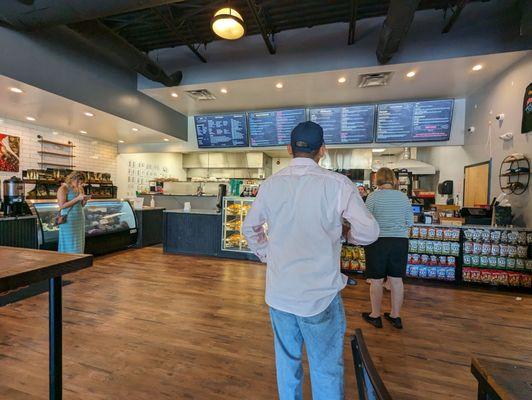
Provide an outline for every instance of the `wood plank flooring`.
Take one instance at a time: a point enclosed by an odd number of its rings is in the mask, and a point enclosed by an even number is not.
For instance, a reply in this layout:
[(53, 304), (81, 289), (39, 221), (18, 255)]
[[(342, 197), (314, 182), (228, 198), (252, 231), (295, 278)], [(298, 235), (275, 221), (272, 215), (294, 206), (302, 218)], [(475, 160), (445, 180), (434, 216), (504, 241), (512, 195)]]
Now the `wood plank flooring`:
[[(276, 399), (276, 389), (271, 328), (263, 296), (265, 268), (259, 263), (161, 254), (161, 248), (155, 247), (123, 252), (95, 259), (95, 266), (68, 276), (73, 283), (63, 289), (64, 315), (64, 400), (177, 399), (225, 400), (232, 399)], [(532, 296), (521, 295), (522, 301), (515, 301), (516, 294), (485, 291), (458, 290), (453, 288), (407, 285), (403, 331), (392, 330), (388, 323), (381, 331), (364, 324), (359, 313), (368, 309), (368, 285), (360, 281), (358, 286), (347, 288), (343, 293), (348, 322), (348, 333), (362, 326), (371, 353), (394, 399), (476, 399), (476, 382), (469, 371), (471, 356), (493, 357), (532, 363)], [(47, 399), (47, 294), (41, 295), (0, 308), (0, 399), (19, 400)], [(346, 340), (346, 399), (356, 399), (352, 359)], [(305, 393), (310, 400), (307, 374)]]

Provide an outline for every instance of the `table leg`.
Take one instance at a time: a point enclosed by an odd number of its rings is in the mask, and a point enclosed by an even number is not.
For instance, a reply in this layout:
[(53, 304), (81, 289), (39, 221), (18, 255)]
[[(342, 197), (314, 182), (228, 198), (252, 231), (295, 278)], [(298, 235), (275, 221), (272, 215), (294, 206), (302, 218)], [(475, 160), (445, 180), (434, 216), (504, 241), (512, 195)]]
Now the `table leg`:
[(49, 400), (62, 400), (62, 279), (60, 276), (55, 278), (50, 279), (49, 294)]

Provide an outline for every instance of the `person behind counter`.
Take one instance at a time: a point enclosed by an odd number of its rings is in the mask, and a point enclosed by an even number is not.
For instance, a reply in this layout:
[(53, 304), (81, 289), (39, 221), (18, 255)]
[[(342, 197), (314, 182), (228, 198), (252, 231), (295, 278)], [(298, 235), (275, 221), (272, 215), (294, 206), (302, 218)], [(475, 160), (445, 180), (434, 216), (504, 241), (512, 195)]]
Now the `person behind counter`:
[(408, 228), (413, 225), (413, 213), (410, 201), (404, 193), (396, 189), (397, 180), (393, 171), (388, 168), (380, 168), (376, 174), (377, 190), (369, 195), (366, 201), (366, 206), (378, 222), (380, 229), (379, 240), (365, 247), (366, 261), (366, 275), (370, 282), (371, 313), (367, 312), (361, 314), (365, 321), (378, 328), (382, 328), (381, 311), (381, 305), (383, 293), (383, 282), (386, 277), (391, 291), (391, 313), (384, 313), (385, 318), (397, 329), (402, 329), (402, 322), (400, 315), (404, 294), (402, 277), (405, 275), (408, 255)]
[(365, 207), (356, 188), (348, 178), (320, 167), (318, 162), (325, 152), (322, 127), (311, 121), (298, 124), (291, 133), (291, 144), (287, 149), (293, 157), (290, 165), (267, 179), (261, 186), (243, 225), (243, 232), (247, 239), (249, 246), (262, 262), (267, 262), (266, 302), (269, 306), (274, 338), (279, 400), (302, 399), (302, 348), (304, 343), (309, 361), (313, 399), (340, 400), (344, 398), (343, 342), (346, 326), (345, 315), (340, 292), (346, 286), (347, 278), (340, 273), (340, 262), (342, 227), (342, 217), (352, 225), (347, 235), (348, 241), (358, 244), (369, 244), (378, 238), (378, 224)]
[(74, 253), (79, 254), (84, 252), (85, 242), (85, 219), (83, 209), (90, 196), (85, 195), (83, 187), (84, 177), (82, 173), (74, 171), (67, 176), (64, 184), (62, 184), (57, 193), (57, 198), (61, 215), (66, 217), (66, 221), (59, 225), (59, 238), (58, 251), (62, 253)]

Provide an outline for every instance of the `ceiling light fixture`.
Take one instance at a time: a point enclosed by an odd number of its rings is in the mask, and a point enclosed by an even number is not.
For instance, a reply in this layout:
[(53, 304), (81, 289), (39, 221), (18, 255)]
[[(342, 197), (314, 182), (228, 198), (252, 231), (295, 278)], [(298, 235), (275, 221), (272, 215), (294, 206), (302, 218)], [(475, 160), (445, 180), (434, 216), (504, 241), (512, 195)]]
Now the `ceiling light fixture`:
[(214, 15), (211, 21), (211, 27), (214, 33), (222, 39), (231, 40), (236, 40), (244, 36), (245, 30), (244, 21), (240, 13), (230, 7), (226, 7), (218, 10)]
[(177, 98), (178, 96), (178, 94), (174, 92), (172, 92), (171, 95), (172, 97)]
[(407, 73), (406, 76), (406, 77), (411, 78), (413, 78), (416, 74), (416, 72), (415, 71), (411, 71)]
[(54, 131), (51, 133), (55, 136), (58, 135), (58, 132)]
[(12, 92), (17, 93), (23, 93), (23, 90), (19, 88), (15, 87), (11, 87), (9, 90)]
[(133, 129), (132, 127), (132, 131), (137, 132), (139, 131), (139, 129), (134, 127)]
[(124, 140), (120, 140), (117, 142), (121, 143), (124, 143)]
[(345, 83), (347, 79), (345, 77), (342, 77), (338, 78), (338, 83)]
[(167, 142), (170, 140), (167, 138), (162, 139), (166, 142)]
[(85, 112), (84, 111), (84, 115), (88, 117), (92, 117), (95, 115), (91, 112), (87, 112), (89, 111)]
[(472, 67), (473, 72), (474, 71), (478, 71), (482, 69), (484, 67), (480, 64), (478, 64)]
[(27, 115), (26, 120), (31, 121), (35, 121), (36, 119), (36, 118), (29, 116), (28, 117)]
[(283, 84), (282, 82), (278, 82), (275, 86), (277, 87), (275, 88), (282, 89), (284, 85)]
[(385, 151), (387, 149), (383, 148), (375, 148), (377, 149), (372, 149), (372, 152), (375, 153), (381, 153)]
[(221, 88), (220, 91), (222, 94), (227, 94), (228, 92), (229, 91), (225, 88)]
[(82, 134), (87, 134), (87, 131), (83, 130), (78, 131)]

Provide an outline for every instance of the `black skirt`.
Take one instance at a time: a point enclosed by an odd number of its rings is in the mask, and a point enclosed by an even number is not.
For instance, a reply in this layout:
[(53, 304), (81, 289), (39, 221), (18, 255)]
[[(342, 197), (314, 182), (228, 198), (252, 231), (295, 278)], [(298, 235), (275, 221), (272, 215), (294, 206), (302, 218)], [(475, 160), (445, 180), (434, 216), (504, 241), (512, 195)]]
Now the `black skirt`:
[(381, 279), (388, 276), (401, 278), (405, 276), (408, 256), (408, 239), (395, 237), (382, 237), (370, 245), (365, 247), (366, 267), (366, 277), (370, 279)]

